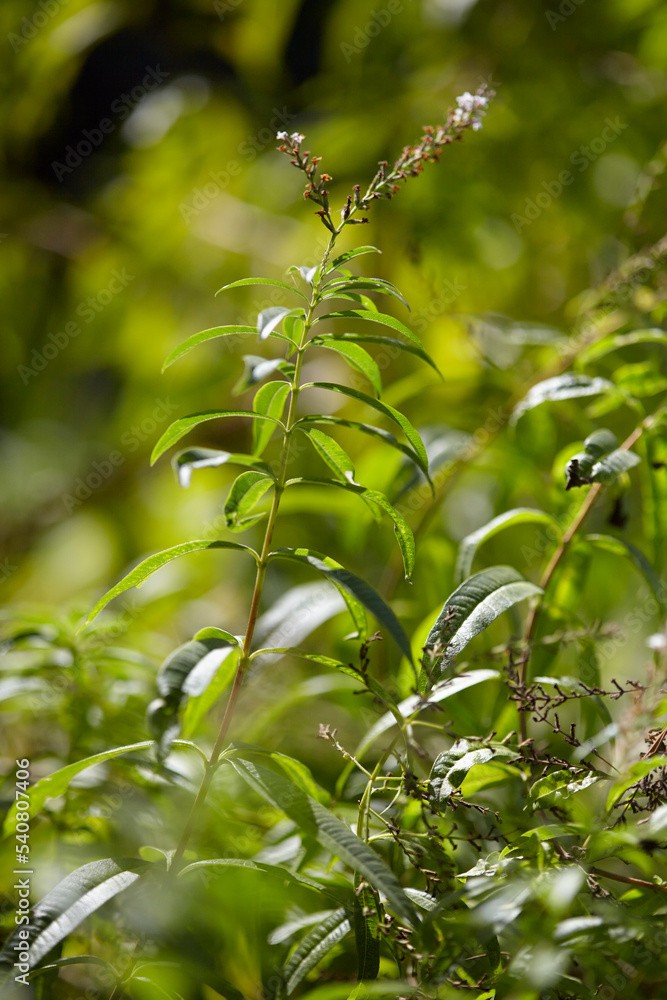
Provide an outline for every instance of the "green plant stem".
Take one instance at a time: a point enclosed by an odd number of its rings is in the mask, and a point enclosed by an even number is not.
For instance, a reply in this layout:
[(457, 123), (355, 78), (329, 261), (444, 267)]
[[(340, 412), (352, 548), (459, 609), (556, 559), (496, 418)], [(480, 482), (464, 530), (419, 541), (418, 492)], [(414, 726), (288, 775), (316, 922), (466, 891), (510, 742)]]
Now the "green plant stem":
[(199, 788), (171, 863), (171, 870), (175, 872), (189, 841), (208, 793), (213, 777), (221, 762), (221, 757), (248, 668), (252, 644), (280, 502), (285, 486), (292, 433), (294, 427), (297, 401), (300, 390), (300, 379), (304, 353), (307, 347), (308, 336), (313, 323), (313, 314), (319, 300), (319, 290), (325, 268), (337, 237), (345, 223), (341, 223), (339, 229), (333, 233), (325, 251), (312, 290), (311, 299), (298, 346), (283, 440), (279, 472), (275, 483), (272, 503), (269, 514), (258, 564), (246, 631), (236, 671), (222, 721)]
[[(603, 484), (598, 483), (593, 485), (553, 554), (540, 580), (540, 586), (543, 592), (529, 614), (523, 640), (524, 653), (519, 669), (519, 684), (523, 687), (527, 683), (530, 660), (540, 614), (544, 604), (547, 591), (561, 562), (566, 554), (572, 541), (601, 493)], [(641, 435), (648, 421), (643, 421), (619, 447), (624, 450), (629, 450)], [(520, 731), (522, 741), (527, 739), (527, 712), (523, 710), (520, 714)]]

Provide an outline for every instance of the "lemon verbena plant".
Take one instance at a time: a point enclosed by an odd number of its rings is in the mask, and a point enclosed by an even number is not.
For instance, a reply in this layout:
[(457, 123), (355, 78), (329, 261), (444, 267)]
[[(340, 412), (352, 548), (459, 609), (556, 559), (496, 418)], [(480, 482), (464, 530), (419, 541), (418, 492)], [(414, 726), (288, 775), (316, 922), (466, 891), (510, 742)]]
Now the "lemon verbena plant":
[[(636, 619), (648, 632), (664, 611), (660, 574), (667, 520), (663, 403), (646, 404), (666, 388), (654, 362), (603, 368), (619, 349), (664, 346), (667, 336), (660, 327), (640, 328), (626, 295), (623, 333), (605, 327), (611, 300), (637, 281), (638, 259), (589, 301), (571, 340), (553, 340), (557, 354), (503, 405), (487, 435), (424, 440), (401, 409), (384, 401), (378, 348), (436, 367), (416, 334), (393, 313), (408, 304), (390, 280), (352, 273), (374, 246), (341, 247), (349, 226), (363, 225), (375, 200), (390, 199), (465, 132), (479, 130), (493, 91), (461, 94), (442, 125), (430, 127), (391, 164), (383, 161), (366, 189), (356, 184), (339, 209), (331, 208), (327, 175), (299, 132), (278, 134), (279, 148), (305, 177), (305, 192), (326, 231), (326, 246), (317, 265), (290, 267), (287, 281), (242, 277), (219, 291), (264, 284), (280, 290), (289, 304), (262, 309), (255, 326), (234, 324), (197, 332), (169, 354), (167, 368), (201, 344), (221, 338), (275, 343), (274, 356), (248, 354), (234, 393), (254, 392), (252, 409), (226, 408), (179, 417), (163, 434), (152, 453), (155, 462), (206, 422), (230, 419), (251, 421), (253, 446), (245, 454), (189, 444), (171, 455), (176, 478), (183, 488), (202, 470), (241, 466), (226, 496), (220, 530), (148, 557), (98, 601), (78, 638), (69, 622), (51, 640), (92, 661), (105, 647), (91, 623), (110, 602), (173, 560), (201, 550), (226, 549), (252, 567), (245, 633), (234, 634), (223, 616), (172, 652), (161, 665), (146, 716), (151, 738), (77, 759), (35, 784), (23, 809), (30, 818), (90, 766), (129, 759), (155, 800), (177, 798), (178, 830), (152, 814), (161, 846), (128, 844), (127, 854), (88, 861), (53, 888), (9, 938), (1, 954), (6, 983), (28, 984), (41, 996), (70, 996), (78, 981), (90, 997), (281, 998), (300, 993), (331, 998), (373, 995), (527, 1000), (661, 995), (666, 973), (655, 918), (664, 913), (666, 883), (651, 867), (667, 826), (666, 729), (650, 727), (666, 708), (662, 688), (667, 638), (655, 631), (642, 678), (606, 678), (599, 649), (615, 632), (579, 613), (583, 582), (597, 552), (635, 569), (648, 587)], [(293, 492), (310, 487), (350, 497), (393, 527), (403, 576), (413, 578), (416, 528), (423, 536), (454, 477), (504, 433), (516, 442), (537, 412), (597, 397), (584, 434), (560, 456), (552, 509), (513, 506), (461, 539), (451, 595), (408, 638), (392, 600), (397, 575), (390, 566), (382, 588), (341, 564), (337, 552), (275, 545), (276, 528)], [(372, 712), (364, 736), (352, 750), (326, 720), (318, 733), (343, 765), (328, 791), (314, 776), (309, 762), (258, 741), (238, 710), (242, 691), (270, 669), (277, 686), (285, 657), (296, 657), (365, 696)], [(278, 640), (311, 633), (313, 627), (277, 628), (299, 614), (319, 616), (309, 584), (296, 585), (262, 619), (272, 567), (286, 563), (316, 575), (332, 590), (334, 614), (346, 609), (358, 648), (352, 662)], [(340, 434), (358, 433), (399, 457), (401, 469), (390, 495), (361, 479)], [(547, 536), (514, 561), (473, 571), (482, 550), (505, 531), (528, 526)], [(623, 500), (639, 467), (647, 497), (643, 531), (649, 556), (624, 535)], [(309, 378), (312, 351), (335, 355), (363, 384)], [(616, 764), (610, 760), (616, 738), (645, 726), (648, 748)], [(471, 641), (497, 626), (511, 620), (511, 638), (461, 660)], [(353, 416), (308, 411), (309, 389), (354, 406)], [(249, 928), (265, 928), (271, 925), (260, 968), (250, 968)], [(616, 533), (587, 528), (603, 497)], [(633, 417), (622, 438), (599, 421), (620, 411)], [(217, 734), (207, 743), (199, 738), (206, 717), (218, 715)], [(14, 805), (5, 820), (5, 834), (15, 831), (23, 813)], [(44, 627), (35, 623), (9, 639), (20, 645)], [(192, 753), (198, 778), (175, 764)], [(87, 979), (68, 979), (73, 966), (92, 967)], [(307, 476), (300, 473), (303, 444), (309, 451)], [(242, 543), (234, 536), (247, 531), (259, 544)], [(657, 273), (665, 250), (656, 250), (651, 265)], [(392, 311), (379, 311), (377, 296), (389, 301)]]

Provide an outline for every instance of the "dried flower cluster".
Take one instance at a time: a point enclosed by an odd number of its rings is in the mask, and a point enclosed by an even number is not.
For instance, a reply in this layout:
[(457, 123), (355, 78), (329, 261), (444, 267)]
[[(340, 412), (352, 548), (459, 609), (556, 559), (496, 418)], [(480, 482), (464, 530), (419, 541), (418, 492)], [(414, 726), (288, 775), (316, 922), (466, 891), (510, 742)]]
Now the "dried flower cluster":
[(331, 175), (322, 172), (317, 178), (317, 172), (321, 157), (312, 156), (309, 150), (301, 151), (305, 136), (298, 132), (289, 133), (282, 131), (277, 133), (277, 138), (281, 143), (279, 150), (288, 154), (292, 164), (305, 173), (307, 180), (303, 196), (321, 206), (316, 213), (330, 233), (338, 233), (347, 224), (360, 224), (368, 221), (366, 217), (358, 219), (353, 217), (358, 210), (366, 211), (375, 199), (384, 198), (391, 199), (400, 189), (400, 182), (419, 175), (426, 162), (437, 161), (444, 146), (460, 139), (466, 129), (479, 130), (482, 126), (482, 119), (495, 92), (483, 84), (475, 94), (465, 92), (456, 98), (457, 107), (449, 110), (445, 123), (437, 126), (424, 126), (420, 140), (415, 145), (406, 145), (392, 167), (387, 161), (379, 161), (377, 171), (363, 197), (360, 185), (354, 185), (352, 194), (348, 195), (340, 213), (341, 221), (337, 226), (331, 216), (327, 185), (332, 179)]

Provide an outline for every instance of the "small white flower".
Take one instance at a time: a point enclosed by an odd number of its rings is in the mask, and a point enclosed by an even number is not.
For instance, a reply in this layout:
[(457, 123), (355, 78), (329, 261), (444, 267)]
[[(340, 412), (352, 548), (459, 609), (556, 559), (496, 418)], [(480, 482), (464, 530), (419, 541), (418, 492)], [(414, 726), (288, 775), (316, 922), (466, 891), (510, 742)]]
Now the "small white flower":
[(472, 121), (472, 127), (473, 131), (476, 131), (482, 129), (483, 125), (482, 121), (478, 118), (473, 118)]
[(465, 112), (471, 112), (475, 106), (475, 98), (471, 93), (466, 91), (461, 95), (456, 98), (457, 103), (460, 109), (461, 109)]
[(646, 643), (647, 647), (655, 651), (663, 651), (667, 646), (667, 636), (663, 633), (655, 633), (647, 638)]
[(454, 111), (453, 120), (452, 118), (453, 124), (457, 124), (461, 123), (464, 119), (465, 115), (464, 111), (460, 108), (458, 108)]
[(297, 132), (291, 134), (290, 139), (293, 145), (297, 145), (304, 141), (305, 136)]
[(276, 137), (279, 140), (283, 140), (288, 138), (288, 133), (284, 131), (278, 131)]
[(481, 95), (474, 95), (474, 110), (484, 109), (488, 108), (489, 98)]

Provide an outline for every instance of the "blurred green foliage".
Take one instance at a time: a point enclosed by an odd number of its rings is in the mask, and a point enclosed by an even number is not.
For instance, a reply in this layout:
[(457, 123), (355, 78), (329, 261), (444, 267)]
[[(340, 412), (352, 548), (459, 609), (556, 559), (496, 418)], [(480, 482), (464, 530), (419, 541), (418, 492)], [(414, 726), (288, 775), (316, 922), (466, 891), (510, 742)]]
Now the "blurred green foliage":
[[(73, 635), (79, 616), (141, 556), (213, 530), (233, 474), (225, 468), (202, 472), (181, 492), (166, 458), (149, 468), (151, 447), (176, 415), (226, 406), (243, 368), (240, 350), (214, 341), (160, 375), (164, 357), (189, 334), (224, 323), (254, 323), (258, 310), (282, 301), (250, 288), (214, 300), (217, 287), (253, 273), (282, 278), (288, 265), (318, 262), (324, 232), (286, 159), (274, 153), (276, 129), (300, 129), (331, 175), (334, 205), (446, 111), (455, 95), (487, 81), (498, 93), (482, 133), (453, 146), (391, 204), (377, 203), (360, 235), (384, 251), (367, 271), (396, 282), (413, 309), (394, 311), (420, 335), (444, 377), (404, 359), (386, 359), (385, 400), (404, 409), (428, 441), (454, 429), (459, 449), (480, 428), (482, 446), (497, 432), (497, 413), (554, 360), (554, 342), (580, 329), (597, 285), (666, 232), (664, 100), (667, 83), (667, 13), (657, 0), (564, 3), (511, 0), (402, 0), (391, 5), (345, 0), (67, 0), (4, 0), (0, 12), (3, 112), (0, 205), (0, 282), (5, 309), (0, 359), (1, 579), (8, 628), (38, 632), (38, 646), (18, 651), (0, 678), (5, 761), (30, 755), (38, 777), (104, 748), (147, 740), (144, 715), (160, 661), (203, 626), (244, 631), (253, 569), (233, 553), (207, 553), (168, 566), (81, 640)], [(276, 543), (325, 550), (387, 594), (419, 648), (444, 599), (454, 588), (458, 542), (493, 516), (517, 506), (542, 508), (567, 525), (581, 498), (562, 492), (564, 468), (600, 419), (623, 441), (638, 420), (629, 405), (605, 413), (586, 404), (537, 409), (490, 443), (430, 511), (420, 536), (414, 586), (401, 582), (391, 530), (377, 527), (358, 500), (304, 487), (284, 499)], [(194, 760), (179, 751), (165, 766), (125, 757), (47, 809), (33, 831), (32, 848), (41, 859), (38, 890), (103, 852), (130, 856), (143, 843), (170, 850), (196, 777)], [(315, 741), (319, 721), (338, 728), (341, 744), (353, 747), (378, 713), (351, 680), (287, 658), (256, 668), (242, 702), (238, 736), (307, 761), (320, 785), (332, 793), (342, 764), (329, 746)], [(272, 967), (264, 942), (282, 920), (302, 918), (313, 904), (268, 883), (258, 893), (251, 874), (240, 870), (187, 897), (182, 940), (170, 940), (173, 952), (223, 947), (223, 975), (250, 994)], [(639, 589), (632, 565), (582, 543), (558, 584), (557, 608), (544, 612), (544, 634), (577, 624), (594, 632), (600, 619), (626, 623)], [(251, 801), (244, 815), (235, 782), (218, 788), (200, 842), (225, 855), (279, 857), (289, 824), (275, 834), (275, 811)], [(665, 526), (643, 508), (636, 479), (626, 492), (611, 491), (591, 517), (591, 532), (616, 524), (661, 568)], [(561, 902), (531, 896), (517, 933), (543, 952), (544, 973), (516, 973), (526, 992), (501, 994), (532, 999), (557, 976), (559, 957), (538, 936), (541, 920), (552, 930), (570, 905), (567, 886)], [(598, 362), (594, 373), (646, 391), (651, 410), (665, 389), (661, 347), (630, 346)], [(415, 524), (424, 516), (399, 457), (342, 433), (363, 482), (415, 502)], [(603, 331), (659, 326), (663, 319), (664, 279), (651, 274), (605, 312)], [(454, 735), (509, 731), (512, 706), (493, 684), (459, 696)], [(511, 563), (530, 579), (539, 579), (546, 549), (539, 528), (522, 526), (485, 543), (480, 565)], [(641, 677), (646, 665), (643, 638), (657, 623), (649, 614), (623, 644), (608, 633), (601, 674)], [(247, 451), (250, 431), (240, 419), (200, 427), (197, 445)], [(403, 697), (412, 677), (387, 641), (373, 648), (374, 674)], [(356, 658), (340, 614), (320, 626), (310, 645), (344, 661)], [(263, 611), (309, 575), (282, 564), (268, 575)], [(521, 631), (508, 615), (473, 648), (472, 660)], [(161, 934), (158, 917), (137, 906), (128, 931)], [(325, 351), (311, 366), (314, 380), (343, 375), (337, 360)], [(114, 955), (116, 931), (96, 922), (98, 954)], [(547, 644), (535, 651), (535, 673), (550, 675), (554, 654)], [(560, 673), (576, 672), (580, 645), (562, 647)], [(504, 775), (515, 819), (520, 816), (518, 778)], [(664, 464), (664, 442), (653, 440), (643, 458)], [(631, 861), (650, 879), (652, 865), (634, 846)], [(540, 865), (544, 844), (537, 836), (525, 852)], [(582, 720), (588, 737), (601, 727), (596, 716)], [(203, 729), (213, 736), (220, 721), (217, 708)], [(313, 460), (305, 450), (296, 463), (302, 474)], [(472, 932), (467, 924), (449, 930), (455, 938)], [(354, 819), (354, 786), (345, 808)], [(461, 844), (471, 868), (477, 855)]]

